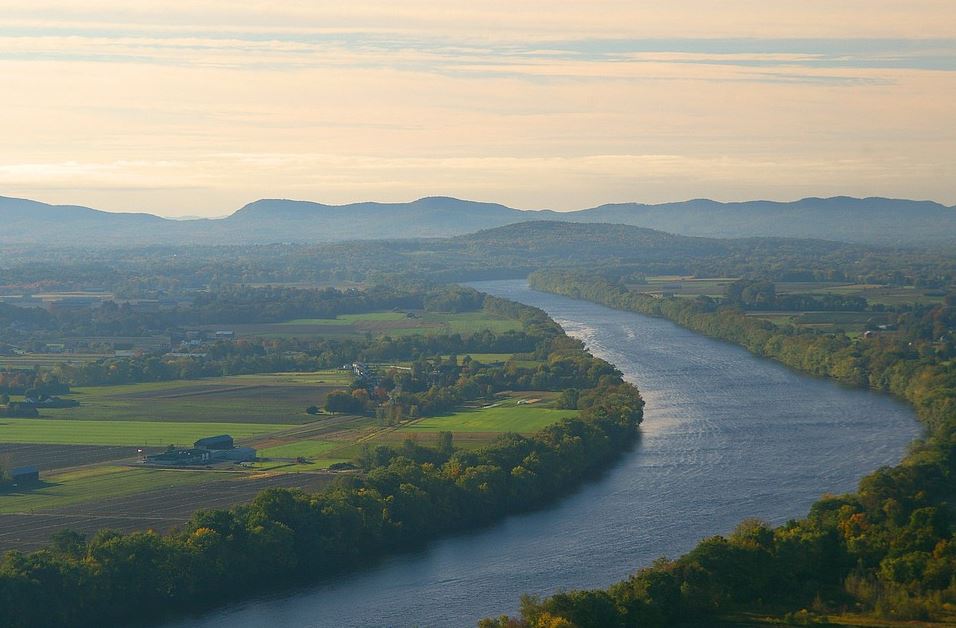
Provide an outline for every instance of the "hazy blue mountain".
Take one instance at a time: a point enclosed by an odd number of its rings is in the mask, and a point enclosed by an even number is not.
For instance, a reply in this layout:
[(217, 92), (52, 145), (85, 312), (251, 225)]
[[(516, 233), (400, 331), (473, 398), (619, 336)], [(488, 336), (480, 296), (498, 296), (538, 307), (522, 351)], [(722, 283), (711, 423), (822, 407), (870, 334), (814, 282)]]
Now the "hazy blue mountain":
[(123, 246), (127, 244), (142, 244), (175, 237), (175, 228), (170, 228), (175, 222), (154, 215), (139, 213), (112, 213), (81, 206), (63, 205), (52, 205), (25, 199), (12, 198), (0, 196), (0, 244), (21, 244), (55, 246), (69, 246), (85, 244)]
[(573, 222), (626, 224), (683, 235), (724, 238), (743, 237), (818, 238), (850, 242), (907, 245), (956, 243), (956, 209), (930, 202), (873, 198), (810, 198), (788, 203), (761, 201), (724, 204), (706, 199), (656, 205), (618, 204), (571, 212), (518, 210), (499, 204), (475, 202), (446, 197), (427, 197), (408, 203), (360, 203), (337, 205), (278, 199), (260, 199), (221, 219), (172, 220), (146, 214), (121, 214), (104, 212), (85, 207), (50, 205), (29, 200), (0, 197), (0, 244), (95, 245), (130, 245), (183, 243), (230, 244), (289, 242), (325, 242), (362, 239), (387, 239), (455, 236), (515, 223), (540, 220)]
[(265, 199), (250, 203), (222, 222), (238, 234), (248, 228), (265, 229), (276, 241), (309, 239), (316, 240), (368, 239), (451, 236), (473, 232), (486, 228), (559, 215), (554, 212), (521, 211), (498, 204), (469, 201), (446, 197), (427, 197), (408, 203), (386, 203), (366, 202), (335, 206), (303, 201)]
[(648, 205), (632, 203), (607, 205), (571, 213), (571, 220), (583, 222), (608, 222), (641, 226), (686, 235), (724, 238), (733, 237), (762, 237), (819, 238), (851, 242), (887, 244), (956, 243), (956, 209), (933, 202), (875, 198), (834, 197), (830, 198), (807, 198), (793, 202), (756, 201), (732, 203), (721, 203), (705, 199), (655, 205)]

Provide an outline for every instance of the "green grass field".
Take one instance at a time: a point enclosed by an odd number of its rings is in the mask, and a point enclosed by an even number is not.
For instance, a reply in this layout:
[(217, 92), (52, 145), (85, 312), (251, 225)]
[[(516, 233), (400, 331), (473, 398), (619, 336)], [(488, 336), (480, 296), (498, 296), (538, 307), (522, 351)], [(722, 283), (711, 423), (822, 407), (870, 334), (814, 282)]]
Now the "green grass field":
[(447, 416), (423, 418), (404, 427), (399, 431), (405, 433), (448, 431), (455, 432), (487, 432), (500, 433), (504, 432), (533, 433), (563, 418), (576, 416), (577, 410), (563, 410), (546, 407), (540, 407), (535, 404), (517, 405), (509, 403), (500, 405), (475, 409), (463, 409)]
[(92, 445), (142, 446), (190, 445), (199, 438), (227, 433), (239, 440), (294, 427), (293, 425), (245, 423), (183, 422), (63, 420), (41, 419), (0, 419), (0, 443), (65, 444)]
[(97, 466), (43, 477), (43, 486), (23, 492), (7, 492), (0, 495), (0, 513), (28, 512), (38, 509), (60, 507), (83, 502), (139, 493), (155, 488), (188, 485), (217, 479), (201, 471), (151, 469), (116, 466)]

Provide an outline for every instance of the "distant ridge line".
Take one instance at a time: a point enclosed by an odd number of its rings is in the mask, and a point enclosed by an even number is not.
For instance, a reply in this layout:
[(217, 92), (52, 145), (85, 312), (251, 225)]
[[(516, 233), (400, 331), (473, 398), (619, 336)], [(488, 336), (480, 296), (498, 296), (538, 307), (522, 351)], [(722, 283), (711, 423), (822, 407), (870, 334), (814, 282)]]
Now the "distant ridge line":
[(878, 197), (808, 197), (794, 201), (746, 201), (724, 202), (702, 199), (653, 204), (631, 202), (607, 204), (569, 212), (517, 209), (499, 203), (471, 201), (445, 196), (426, 196), (410, 202), (362, 202), (334, 205), (311, 201), (274, 198), (257, 199), (223, 218), (172, 219), (145, 213), (114, 213), (77, 205), (52, 205), (32, 200), (0, 196), (0, 244), (40, 244), (67, 239), (93, 245), (263, 243), (286, 242), (322, 242), (361, 239), (397, 239), (455, 236), (514, 223), (531, 221), (596, 222), (633, 225), (683, 235), (721, 238), (744, 237), (813, 238), (886, 245), (956, 244), (956, 209), (936, 202)]

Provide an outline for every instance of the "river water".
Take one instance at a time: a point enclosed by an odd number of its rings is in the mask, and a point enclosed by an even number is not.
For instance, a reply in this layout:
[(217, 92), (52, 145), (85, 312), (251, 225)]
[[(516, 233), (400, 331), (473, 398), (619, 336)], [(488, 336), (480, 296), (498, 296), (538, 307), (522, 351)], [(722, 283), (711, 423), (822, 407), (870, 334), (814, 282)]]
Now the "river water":
[(547, 594), (563, 589), (607, 586), (661, 556), (675, 557), (692, 548), (704, 536), (729, 532), (742, 518), (757, 517), (775, 524), (804, 515), (820, 494), (852, 491), (860, 477), (880, 466), (897, 463), (920, 430), (909, 407), (882, 394), (848, 388), (800, 374), (734, 346), (697, 335), (669, 322), (531, 290), (524, 281), (493, 281), (471, 284), (480, 290), (545, 309), (571, 335), (583, 340), (593, 353), (613, 363), (640, 389), (647, 403), (640, 444), (605, 475), (547, 510), (512, 517), (488, 529), (436, 540), (419, 552), (393, 556), (366, 570), (281, 596), (253, 599), (203, 615), (170, 623), (165, 628), (217, 628), (387, 626), (474, 626), (478, 618), (516, 611), (520, 593)]

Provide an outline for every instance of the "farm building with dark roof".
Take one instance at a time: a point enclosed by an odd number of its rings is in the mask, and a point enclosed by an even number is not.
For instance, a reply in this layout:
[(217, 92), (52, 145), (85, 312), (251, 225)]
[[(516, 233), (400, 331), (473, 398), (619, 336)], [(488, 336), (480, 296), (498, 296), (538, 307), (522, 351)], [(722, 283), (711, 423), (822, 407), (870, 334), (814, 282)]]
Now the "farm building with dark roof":
[(203, 448), (211, 450), (217, 450), (234, 449), (234, 439), (229, 435), (219, 435), (200, 439), (194, 442), (194, 447), (199, 448)]

